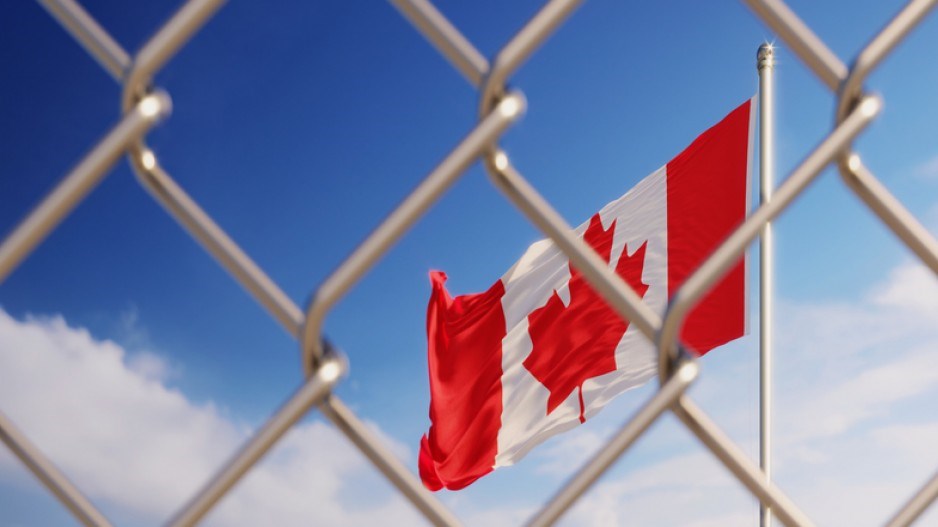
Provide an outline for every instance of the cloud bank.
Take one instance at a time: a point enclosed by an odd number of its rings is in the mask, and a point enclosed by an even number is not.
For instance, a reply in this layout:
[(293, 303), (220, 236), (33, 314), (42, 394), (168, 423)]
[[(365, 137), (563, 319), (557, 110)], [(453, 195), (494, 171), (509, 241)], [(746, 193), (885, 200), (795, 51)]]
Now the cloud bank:
[[(933, 402), (938, 395), (938, 280), (918, 263), (897, 266), (852, 302), (781, 303), (777, 309), (775, 481), (817, 524), (881, 525), (938, 467), (938, 419)], [(197, 404), (166, 383), (173, 370), (158, 355), (129, 353), (113, 342), (96, 340), (84, 329), (69, 327), (61, 317), (14, 319), (0, 309), (0, 406), (102, 509), (149, 524), (167, 518), (245, 440), (251, 429), (211, 403)], [(331, 426), (314, 420), (295, 427), (263, 463), (250, 474), (208, 519), (208, 525), (416, 525), (423, 521)], [(757, 522), (757, 503), (704, 448), (672, 418), (664, 418), (560, 522), (565, 525), (678, 525), (695, 527), (753, 525)], [(751, 345), (740, 351), (719, 350), (706, 358), (693, 397), (753, 457), (756, 450), (755, 354)], [(620, 414), (564, 434), (532, 453), (530, 461), (508, 470), (527, 471), (531, 484), (546, 489), (542, 501), (597, 449), (623, 418)], [(505, 493), (486, 500), (481, 487), (442, 496), (470, 525), (515, 525), (537, 511), (538, 500)], [(17, 460), (0, 450), (0, 476), (12, 474)], [(930, 510), (919, 524), (938, 524), (938, 512)], [(392, 441), (392, 448), (406, 456), (407, 448)], [(633, 392), (631, 404), (645, 396)]]
[[(148, 524), (164, 520), (177, 510), (248, 437), (251, 428), (230, 418), (213, 404), (196, 404), (164, 383), (169, 369), (159, 356), (149, 353), (130, 354), (114, 342), (96, 340), (84, 329), (69, 327), (61, 317), (16, 320), (0, 309), (0, 408), (107, 515), (109, 511)], [(208, 525), (372, 525), (382, 522), (397, 525), (419, 524), (417, 514), (372, 471), (368, 462), (329, 425), (318, 421), (295, 426), (261, 464), (247, 476), (208, 518)], [(0, 473), (13, 474), (18, 461), (5, 449), (0, 449)], [(364, 491), (369, 495), (367, 501), (346, 497)], [(407, 451), (402, 445), (391, 445), (396, 452)]]

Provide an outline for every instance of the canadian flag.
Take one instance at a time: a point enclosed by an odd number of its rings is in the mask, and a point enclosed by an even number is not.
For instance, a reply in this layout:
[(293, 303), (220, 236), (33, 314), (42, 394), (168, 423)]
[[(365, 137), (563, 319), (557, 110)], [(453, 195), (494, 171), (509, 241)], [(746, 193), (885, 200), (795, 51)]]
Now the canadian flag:
[[(445, 288), (446, 274), (431, 271), (432, 292), (427, 312), (431, 427), (420, 444), (419, 469), (423, 484), (430, 490), (463, 488), (495, 468), (514, 464), (537, 444), (594, 416), (616, 395), (640, 385), (656, 374), (657, 354), (653, 344), (606, 305), (553, 242), (544, 239), (531, 245), (518, 262), (486, 292), (452, 297)], [(657, 313), (664, 313), (669, 297), (746, 216), (753, 120), (751, 99), (697, 138), (688, 148), (575, 230)], [(681, 331), (681, 340), (700, 354), (743, 335), (746, 327), (745, 262), (744, 257), (690, 313)]]

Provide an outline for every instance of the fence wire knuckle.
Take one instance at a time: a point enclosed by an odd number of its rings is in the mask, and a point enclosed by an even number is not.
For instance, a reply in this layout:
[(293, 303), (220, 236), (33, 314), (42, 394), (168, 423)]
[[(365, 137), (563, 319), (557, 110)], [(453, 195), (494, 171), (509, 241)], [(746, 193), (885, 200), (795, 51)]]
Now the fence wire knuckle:
[[(322, 330), (326, 315), (427, 211), (473, 163), (480, 161), (493, 185), (562, 251), (610, 306), (656, 346), (659, 356), (659, 388), (589, 461), (584, 464), (526, 524), (539, 527), (554, 524), (664, 414), (671, 411), (716, 459), (785, 525), (810, 526), (812, 522), (687, 395), (686, 390), (701, 374), (696, 354), (677, 338), (688, 313), (732, 266), (768, 224), (786, 210), (829, 165), (835, 165), (846, 186), (932, 271), (938, 275), (938, 242), (862, 163), (852, 143), (879, 114), (883, 99), (866, 91), (862, 84), (933, 9), (938, 0), (910, 0), (847, 66), (782, 0), (742, 0), (805, 64), (835, 96), (836, 114), (831, 130), (781, 184), (770, 200), (756, 209), (712, 252), (673, 295), (663, 316), (653, 311), (581, 238), (515, 167), (498, 141), (528, 108), (522, 92), (509, 88), (509, 79), (572, 15), (582, 0), (549, 0), (490, 61), (428, 0), (389, 0), (400, 12), (478, 92), (479, 122), (313, 293), (303, 311), (171, 177), (145, 142), (149, 130), (172, 111), (170, 95), (153, 85), (155, 75), (221, 8), (225, 0), (188, 0), (132, 58), (76, 0), (37, 0), (121, 87), (121, 119), (0, 244), (0, 280), (1, 284), (107, 175), (120, 156), (125, 154), (139, 184), (298, 342), (305, 381), (166, 524), (173, 527), (196, 525), (313, 406), (317, 408), (431, 524), (458, 525), (459, 521), (332, 391), (349, 369), (346, 357), (326, 340)], [(1, 412), (0, 439), (82, 525), (107, 527), (111, 524), (64, 474)], [(929, 480), (886, 522), (887, 527), (907, 526), (917, 519), (938, 498), (938, 473)]]

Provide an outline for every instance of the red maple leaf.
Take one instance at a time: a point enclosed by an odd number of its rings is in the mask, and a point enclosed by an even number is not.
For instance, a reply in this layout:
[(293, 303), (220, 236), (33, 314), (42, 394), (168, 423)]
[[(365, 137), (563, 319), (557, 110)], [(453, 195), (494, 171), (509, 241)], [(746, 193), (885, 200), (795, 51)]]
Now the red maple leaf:
[[(569, 284), (569, 303), (566, 307), (556, 290), (545, 305), (531, 312), (528, 317), (528, 329), (534, 347), (522, 365), (550, 391), (547, 406), (547, 414), (552, 413), (569, 395), (574, 389), (579, 389), (580, 421), (585, 422), (582, 386), (585, 380), (615, 371), (615, 349), (630, 324), (612, 310), (571, 264)], [(632, 255), (628, 256), (628, 246), (624, 247), (615, 270), (642, 298), (649, 287), (641, 281), (647, 240)], [(592, 217), (583, 238), (605, 261), (609, 262), (615, 225), (614, 220), (607, 231), (603, 229), (599, 214)]]

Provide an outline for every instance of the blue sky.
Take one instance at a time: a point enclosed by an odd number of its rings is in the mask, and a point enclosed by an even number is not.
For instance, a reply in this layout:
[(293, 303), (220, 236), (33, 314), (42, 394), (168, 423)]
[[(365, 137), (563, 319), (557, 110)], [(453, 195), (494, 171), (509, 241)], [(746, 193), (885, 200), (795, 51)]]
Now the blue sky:
[[(131, 525), (157, 524), (178, 506), (174, 487), (146, 470), (110, 472), (87, 453), (117, 448), (131, 459), (166, 459), (159, 467), (195, 486), (301, 382), (298, 345), (139, 187), (124, 160), (0, 288), (0, 410), (18, 422), (114, 520)], [(162, 165), (301, 307), (316, 287), (473, 126), (477, 115), (476, 92), (387, 2), (235, 2), (231, 1), (155, 79), (173, 97), (174, 114), (148, 137)], [(778, 222), (779, 376), (779, 485), (822, 523), (866, 491), (877, 497), (855, 514), (882, 519), (938, 466), (938, 455), (926, 447), (938, 431), (932, 412), (938, 378), (929, 377), (928, 343), (937, 343), (935, 278), (915, 265), (908, 253), (829, 170)], [(586, 2), (511, 81), (528, 98), (529, 112), (501, 141), (514, 163), (571, 224), (577, 224), (673, 157), (698, 134), (757, 91), (755, 49), (774, 36), (741, 4), (730, 2), (621, 3)], [(477, 164), (328, 315), (325, 332), (351, 359), (351, 373), (337, 391), (415, 470), (417, 441), (428, 425), (424, 322), (429, 269), (446, 269), (454, 294), (484, 290), (541, 236), (490, 184)], [(6, 234), (119, 118), (120, 88), (37, 3), (14, 2), (0, 20), (0, 231)], [(570, 517), (575, 524), (618, 523), (752, 525), (757, 507), (672, 419), (666, 419), (643, 439)], [(411, 509), (313, 413), (258, 472), (210, 520), (220, 525), (246, 524), (272, 506), (285, 521), (308, 522), (306, 508), (326, 513), (323, 524), (366, 524), (379, 517), (412, 521)], [(885, 97), (885, 111), (856, 144), (866, 163), (933, 233), (938, 231), (938, 107), (930, 103), (938, 85), (933, 59), (938, 19), (924, 22), (867, 83)], [(465, 491), (441, 495), (468, 523), (517, 522), (550, 496), (586, 455), (652, 391), (650, 386), (624, 395), (595, 422), (544, 445), (520, 465), (488, 476)], [(835, 99), (782, 44), (778, 52), (778, 171), (780, 180), (831, 130)], [(757, 423), (754, 337), (708, 355), (694, 396), (753, 454)], [(791, 2), (792, 7), (846, 63), (902, 4), (898, 2)], [(538, 1), (437, 2), (437, 6), (484, 54), (491, 56), (541, 7)], [(0, 525), (44, 525), (67, 521), (60, 509), (5, 451), (0, 458)], [(84, 7), (129, 51), (137, 50), (179, 5), (175, 0), (137, 3), (87, 0)], [(152, 436), (121, 432), (121, 411), (140, 417), (139, 428), (196, 445), (170, 456)], [(678, 505), (661, 518), (652, 514), (664, 496)], [(200, 422), (201, 436), (173, 422)], [(113, 419), (115, 434), (92, 434)], [(871, 452), (880, 452), (863, 474)]]

